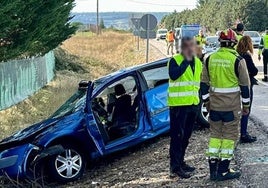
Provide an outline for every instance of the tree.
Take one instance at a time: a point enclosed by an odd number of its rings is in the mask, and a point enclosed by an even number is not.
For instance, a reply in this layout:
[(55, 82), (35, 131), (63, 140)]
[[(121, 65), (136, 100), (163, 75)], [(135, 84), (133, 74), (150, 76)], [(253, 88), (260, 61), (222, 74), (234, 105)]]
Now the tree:
[(101, 29), (105, 29), (106, 28), (104, 22), (103, 18), (101, 18), (99, 26)]
[(74, 0), (24, 0), (2, 0), (0, 8), (0, 23), (1, 27), (0, 34), (0, 61), (16, 58), (27, 57), (39, 55), (42, 55), (55, 48), (62, 42), (72, 35), (76, 30), (76, 26), (71, 26), (69, 22), (72, 17), (70, 17), (70, 12), (74, 5)]
[(209, 31), (214, 32), (218, 29), (222, 30), (229, 27), (233, 27), (236, 21), (239, 20), (245, 23), (246, 29), (251, 30), (263, 31), (268, 25), (267, 23), (268, 11), (268, 0), (226, 0), (222, 1), (218, 0), (198, 0), (196, 9), (186, 9), (178, 13), (172, 13), (167, 16), (162, 20), (162, 24), (165, 24), (167, 28), (177, 27), (183, 24), (193, 24), (197, 23), (201, 25), (206, 27)]

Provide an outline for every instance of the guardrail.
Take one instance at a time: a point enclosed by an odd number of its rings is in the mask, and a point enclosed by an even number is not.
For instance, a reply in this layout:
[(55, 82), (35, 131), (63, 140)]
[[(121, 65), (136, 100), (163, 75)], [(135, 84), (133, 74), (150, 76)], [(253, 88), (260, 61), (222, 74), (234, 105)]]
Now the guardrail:
[(6, 62), (0, 63), (0, 111), (18, 103), (32, 95), (37, 91), (44, 86), (53, 79), (54, 75), (55, 61), (54, 53), (52, 51), (43, 56), (18, 60), (13, 60)]

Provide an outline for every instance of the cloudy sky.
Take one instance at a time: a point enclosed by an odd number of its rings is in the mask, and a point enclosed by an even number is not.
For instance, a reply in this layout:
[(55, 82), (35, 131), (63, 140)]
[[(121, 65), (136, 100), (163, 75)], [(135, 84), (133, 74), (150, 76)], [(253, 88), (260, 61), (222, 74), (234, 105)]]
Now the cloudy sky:
[[(175, 10), (180, 11), (184, 9), (189, 8), (189, 9), (194, 8), (196, 4), (196, 0), (169, 0), (164, 2), (163, 0), (99, 0), (100, 13), (101, 12), (111, 12), (115, 11), (115, 12), (119, 11), (126, 12), (171, 12)], [(73, 10), (73, 12), (95, 12), (96, 10), (96, 1), (98, 0), (76, 0), (76, 6)]]

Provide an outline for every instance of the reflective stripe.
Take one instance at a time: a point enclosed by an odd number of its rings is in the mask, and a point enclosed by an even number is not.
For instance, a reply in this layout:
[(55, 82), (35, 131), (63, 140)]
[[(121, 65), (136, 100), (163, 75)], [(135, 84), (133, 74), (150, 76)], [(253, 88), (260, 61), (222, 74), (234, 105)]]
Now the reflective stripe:
[(246, 103), (250, 102), (250, 98), (242, 98), (242, 102), (245, 103)]
[(210, 94), (209, 93), (205, 95), (202, 95), (202, 99), (205, 100), (209, 98)]
[(221, 88), (211, 87), (211, 89), (213, 92), (224, 93), (228, 93), (239, 92), (240, 90), (240, 88), (239, 87), (227, 88)]
[(210, 153), (214, 153), (218, 154), (219, 153), (219, 149), (217, 148), (208, 148), (208, 152)]
[(229, 149), (221, 149), (221, 152), (219, 153), (224, 154), (233, 155), (233, 150)]
[(169, 87), (175, 87), (186, 86), (190, 86), (195, 85), (196, 86), (200, 86), (200, 83), (198, 82), (190, 81), (186, 81), (184, 82), (175, 82), (169, 83)]
[(191, 91), (187, 92), (169, 92), (169, 97), (177, 97), (192, 96), (197, 96), (200, 94), (196, 91)]

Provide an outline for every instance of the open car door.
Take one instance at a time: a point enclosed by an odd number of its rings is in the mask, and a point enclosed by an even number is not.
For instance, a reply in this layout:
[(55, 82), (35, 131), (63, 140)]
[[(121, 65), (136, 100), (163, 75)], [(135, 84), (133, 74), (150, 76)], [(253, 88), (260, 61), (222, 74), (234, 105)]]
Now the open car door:
[(86, 114), (86, 118), (87, 130), (89, 134), (96, 146), (101, 155), (103, 155), (105, 151), (105, 147), (103, 139), (100, 131), (97, 125), (97, 123), (94, 117), (91, 104), (91, 98), (93, 90), (93, 84), (90, 80), (87, 84), (87, 88), (86, 105), (85, 110)]
[(169, 126), (169, 109), (167, 105), (167, 93), (168, 85), (166, 82), (165, 84), (158, 86), (145, 92), (145, 96), (147, 105), (147, 109), (148, 109), (151, 122), (152, 126), (153, 126), (153, 130), (157, 131), (157, 130), (167, 126)]

